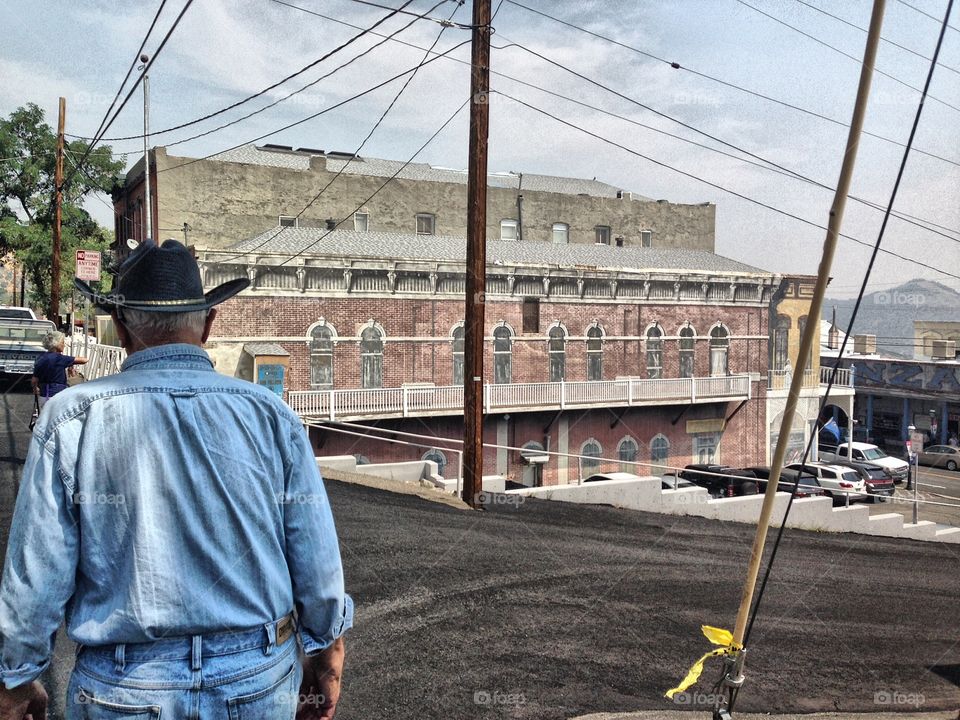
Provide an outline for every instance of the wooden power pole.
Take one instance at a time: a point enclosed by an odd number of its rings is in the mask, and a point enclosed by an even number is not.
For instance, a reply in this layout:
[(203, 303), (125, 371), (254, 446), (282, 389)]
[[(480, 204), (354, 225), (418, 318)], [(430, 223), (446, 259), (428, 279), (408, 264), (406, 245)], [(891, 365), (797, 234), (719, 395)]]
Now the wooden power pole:
[(57, 144), (55, 171), (54, 223), (53, 227), (51, 277), (51, 294), (48, 316), (59, 328), (60, 273), (61, 269), (61, 235), (63, 188), (64, 134), (65, 130), (65, 97), (59, 97), (59, 106)]
[(483, 472), (483, 382), (485, 323), (486, 221), (487, 185), (487, 159), (489, 120), (489, 73), (491, 0), (473, 0), (473, 15), (471, 78), (471, 91), (467, 196), (468, 206), (465, 299), (464, 370), (465, 434), (463, 464), (463, 500), (474, 508), (479, 504)]

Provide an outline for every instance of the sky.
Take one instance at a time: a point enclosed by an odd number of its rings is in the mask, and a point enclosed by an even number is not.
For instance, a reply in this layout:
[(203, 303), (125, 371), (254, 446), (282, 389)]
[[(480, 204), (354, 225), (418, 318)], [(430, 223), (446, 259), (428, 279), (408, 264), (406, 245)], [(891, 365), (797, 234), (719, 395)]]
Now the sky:
[[(773, 272), (816, 273), (825, 231), (756, 204), (760, 202), (825, 227), (834, 192), (663, 134), (668, 133), (743, 157), (741, 153), (678, 124), (674, 120), (831, 187), (837, 183), (866, 39), (872, 4), (863, 0), (594, 0), (576, 1), (517, 0), (522, 4), (617, 42), (611, 42), (542, 16), (509, 1), (492, 0), (496, 11), (491, 62), (491, 78), (489, 170), (595, 178), (650, 198), (717, 205), (716, 252)], [(202, 117), (270, 86), (350, 39), (358, 30), (269, 0), (195, 0), (150, 69), (151, 128), (154, 132)], [(160, 3), (54, 2), (50, 0), (7, 0), (0, 8), (4, 39), (0, 47), (0, 115), (31, 101), (44, 108), (53, 127), (59, 95), (67, 99), (67, 133), (89, 137), (97, 129)], [(251, 118), (189, 142), (171, 144), (244, 115), (312, 81), (382, 40), (368, 34), (292, 81), (216, 118), (151, 138), (173, 155), (203, 157), (251, 141), (355, 152), (401, 87), (403, 78), (290, 129), (277, 131), (419, 64), (424, 51), (389, 41), (307, 90)], [(912, 278), (928, 278), (960, 291), (960, 10), (954, 9), (894, 209), (942, 226), (945, 237), (891, 217), (881, 246), (908, 259), (879, 254), (867, 291), (888, 289)], [(888, 0), (876, 68), (902, 82), (875, 73), (864, 130), (905, 144), (921, 93), (926, 76), (941, 24), (898, 0)], [(363, 148), (360, 154), (407, 161), (469, 96), (469, 42), (420, 70)], [(866, 135), (861, 140), (850, 195), (887, 206), (905, 148)], [(465, 108), (415, 159), (444, 167), (467, 168), (468, 115)], [(832, 271), (831, 297), (855, 296), (869, 261), (870, 248), (841, 238)], [(367, 28), (388, 12), (354, 0), (288, 0), (294, 5)], [(470, 39), (469, 30), (419, 19), (396, 38), (442, 52)], [(848, 201), (842, 231), (872, 246), (881, 228), (883, 212)], [(142, 134), (142, 100), (139, 88), (106, 134), (110, 138)], [(415, 0), (406, 9), (469, 24), (471, 7), (446, 0)], [(186, 0), (168, 0), (145, 50), (152, 54)], [(114, 225), (108, 196), (89, 198), (87, 209), (108, 228)], [(942, 19), (947, 0), (907, 0), (914, 7)], [(133, 164), (142, 152), (141, 140), (110, 141)], [(810, 111), (806, 114), (734, 89), (716, 80), (740, 86)], [(390, 35), (415, 18), (397, 14), (377, 28)], [(563, 119), (569, 126), (518, 103), (508, 95)], [(592, 80), (594, 84), (535, 56), (530, 50)], [(775, 21), (758, 10), (800, 29), (806, 36)], [(842, 125), (812, 116), (810, 112), (841, 120)], [(397, 8), (402, 0), (382, 0)]]

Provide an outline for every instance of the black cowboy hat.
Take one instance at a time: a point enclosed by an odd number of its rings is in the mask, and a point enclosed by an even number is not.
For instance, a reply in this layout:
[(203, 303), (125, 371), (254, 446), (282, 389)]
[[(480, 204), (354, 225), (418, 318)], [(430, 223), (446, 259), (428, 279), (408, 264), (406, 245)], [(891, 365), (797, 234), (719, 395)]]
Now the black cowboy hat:
[(226, 282), (204, 294), (199, 267), (191, 252), (180, 242), (169, 238), (159, 247), (153, 242), (141, 243), (121, 265), (115, 288), (107, 294), (100, 294), (83, 281), (74, 279), (75, 287), (96, 305), (109, 311), (119, 308), (153, 312), (189, 312), (206, 310), (228, 299), (249, 286), (250, 282), (246, 277)]

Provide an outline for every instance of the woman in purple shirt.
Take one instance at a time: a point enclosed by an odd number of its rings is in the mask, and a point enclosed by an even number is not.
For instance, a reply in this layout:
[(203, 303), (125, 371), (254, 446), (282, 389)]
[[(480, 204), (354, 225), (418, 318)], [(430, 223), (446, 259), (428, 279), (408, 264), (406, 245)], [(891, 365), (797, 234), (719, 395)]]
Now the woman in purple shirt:
[(87, 358), (63, 355), (65, 340), (64, 334), (58, 331), (52, 331), (44, 336), (42, 343), (47, 352), (40, 355), (35, 362), (34, 371), (31, 380), (34, 394), (39, 397), (39, 403), (41, 408), (48, 399), (67, 388), (67, 368), (87, 363)]

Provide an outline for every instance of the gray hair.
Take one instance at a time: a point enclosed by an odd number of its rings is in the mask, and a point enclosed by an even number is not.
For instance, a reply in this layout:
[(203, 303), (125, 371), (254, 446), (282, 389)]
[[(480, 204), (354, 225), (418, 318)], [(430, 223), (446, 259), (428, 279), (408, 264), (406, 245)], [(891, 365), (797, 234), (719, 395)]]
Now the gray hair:
[(44, 335), (41, 341), (44, 348), (48, 351), (52, 351), (58, 348), (65, 340), (65, 336), (62, 332), (54, 330), (49, 332)]
[(180, 313), (152, 312), (122, 308), (122, 322), (132, 336), (141, 340), (146, 341), (174, 337), (184, 332), (202, 333), (208, 313), (206, 310)]

